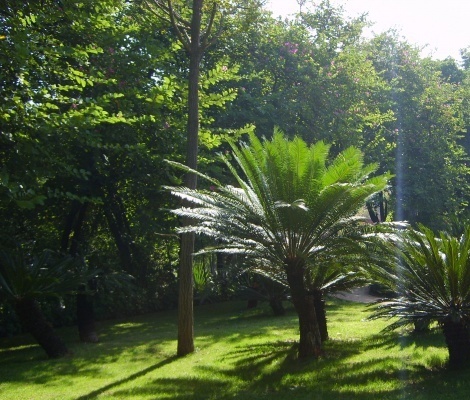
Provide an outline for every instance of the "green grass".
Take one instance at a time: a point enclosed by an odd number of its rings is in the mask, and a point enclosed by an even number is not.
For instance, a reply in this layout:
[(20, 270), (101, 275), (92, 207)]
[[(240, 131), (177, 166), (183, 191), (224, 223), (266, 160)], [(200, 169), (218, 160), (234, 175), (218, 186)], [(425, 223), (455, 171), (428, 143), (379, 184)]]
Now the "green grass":
[(170, 312), (141, 316), (125, 321), (106, 321), (98, 325), (102, 341), (98, 344), (82, 344), (77, 341), (75, 328), (68, 328), (60, 331), (73, 352), (73, 356), (57, 360), (47, 360), (41, 349), (26, 336), (0, 340), (0, 398), (4, 400), (77, 399), (296, 399), (362, 399), (467, 399), (470, 392), (470, 370), (450, 371), (445, 370), (447, 353), (442, 336), (437, 330), (425, 335), (414, 336), (408, 333), (381, 333), (385, 321), (363, 321), (369, 313), (364, 305), (332, 299), (328, 304), (330, 341), (325, 344), (325, 356), (318, 360), (300, 361), (296, 359), (295, 343), (298, 339), (297, 317), (291, 308), (285, 317), (273, 317), (266, 305), (252, 310), (245, 310), (246, 303), (239, 302), (209, 305), (196, 308), (196, 353), (176, 359), (176, 313)]

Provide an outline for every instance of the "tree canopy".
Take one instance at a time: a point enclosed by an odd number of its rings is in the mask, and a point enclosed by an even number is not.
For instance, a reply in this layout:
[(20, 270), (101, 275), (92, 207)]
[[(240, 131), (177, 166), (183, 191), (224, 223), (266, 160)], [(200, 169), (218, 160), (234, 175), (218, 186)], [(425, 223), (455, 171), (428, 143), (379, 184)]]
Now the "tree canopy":
[[(290, 160), (276, 165), (274, 154), (308, 160), (314, 151), (327, 167), (345, 157), (358, 165), (375, 165), (361, 172), (390, 177), (389, 184), (377, 184), (382, 190), (368, 207), (383, 210), (380, 222), (399, 220), (460, 234), (469, 215), (470, 80), (468, 48), (462, 50), (462, 63), (452, 59), (435, 60), (422, 56), (418, 49), (391, 30), (366, 39), (361, 32), (368, 22), (365, 16), (351, 19), (328, 1), (322, 1), (290, 19), (276, 19), (263, 8), (263, 1), (202, 1), (200, 40), (190, 41), (193, 2), (149, 0), (79, 0), (3, 1), (0, 10), (0, 209), (3, 235), (21, 245), (34, 243), (35, 249), (48, 249), (84, 259), (89, 267), (97, 267), (105, 274), (124, 272), (135, 277), (132, 291), (101, 282), (93, 292), (99, 316), (108, 316), (174, 307), (178, 302), (176, 294), (180, 241), (175, 233), (181, 222), (166, 210), (179, 207), (162, 187), (183, 185), (185, 173), (170, 167), (164, 160), (185, 161), (190, 147), (193, 167), (217, 180), (221, 187), (236, 183), (215, 154), (233, 150), (231, 143), (249, 137), (252, 144), (273, 152), (273, 158), (261, 163), (276, 193), (286, 194), (269, 205), (275, 212), (264, 217), (288, 239), (295, 220), (307, 232), (303, 213), (320, 206), (313, 199), (335, 192), (326, 182), (311, 182), (288, 174)], [(292, 235), (282, 253), (272, 253), (269, 262), (277, 269), (288, 256), (309, 255), (291, 246), (309, 241)], [(21, 330), (10, 307), (0, 292), (0, 322), (8, 319), (11, 332)], [(221, 257), (212, 265), (205, 266), (213, 275), (222, 274), (228, 258)], [(189, 56), (191, 43), (199, 46), (196, 72)], [(63, 296), (63, 313), (73, 314), (74, 301)], [(281, 148), (277, 129), (282, 131), (292, 147)], [(192, 119), (192, 145), (188, 146), (188, 119)], [(234, 151), (238, 161), (250, 156), (241, 149)], [(189, 110), (190, 96), (198, 101), (197, 110)], [(243, 177), (228, 153), (224, 159)], [(247, 170), (247, 177), (257, 183), (255, 172)], [(323, 233), (328, 221), (318, 219)], [(358, 208), (366, 196), (352, 201)], [(196, 252), (204, 245), (196, 239)], [(259, 196), (262, 207), (269, 201)], [(248, 214), (257, 208), (243, 207)], [(203, 190), (212, 184), (201, 182)], [(319, 232), (309, 231), (317, 240)]]

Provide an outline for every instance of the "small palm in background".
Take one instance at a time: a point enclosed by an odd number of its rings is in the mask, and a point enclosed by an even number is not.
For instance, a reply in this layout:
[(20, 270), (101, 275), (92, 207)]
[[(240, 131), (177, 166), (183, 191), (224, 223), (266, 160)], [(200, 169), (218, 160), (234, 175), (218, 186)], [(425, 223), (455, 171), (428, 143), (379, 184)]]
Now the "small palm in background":
[(28, 254), (20, 245), (13, 249), (0, 249), (0, 290), (4, 297), (13, 304), (15, 311), (25, 330), (31, 333), (36, 340), (51, 358), (63, 356), (68, 353), (67, 347), (60, 337), (56, 334), (51, 326), (45, 319), (38, 303), (38, 299), (57, 295), (58, 291), (67, 290), (66, 286), (70, 281), (70, 267), (71, 259), (69, 258), (58, 261), (52, 261), (53, 255), (50, 251), (45, 251), (37, 255)]
[(48, 250), (37, 253), (26, 250), (21, 244), (13, 247), (0, 249), (0, 293), (4, 299), (11, 303), (24, 329), (32, 335), (38, 343), (45, 351), (50, 358), (57, 358), (67, 354), (68, 350), (65, 344), (45, 318), (39, 304), (40, 299), (55, 297), (66, 294), (75, 293), (80, 282), (86, 282), (87, 276), (82, 274), (83, 270), (77, 266), (77, 261), (69, 256), (63, 256)]
[(397, 297), (385, 299), (379, 304), (371, 318), (392, 317), (397, 318), (387, 329), (394, 329), (411, 324), (418, 325), (437, 321), (444, 334), (449, 353), (449, 365), (455, 367), (470, 361), (470, 226), (466, 227), (461, 237), (454, 237), (442, 231), (437, 238), (430, 229), (420, 225), (418, 230), (410, 230), (404, 233), (402, 238), (397, 239), (392, 250), (395, 254), (394, 262), (387, 268), (381, 268), (376, 276), (381, 283), (397, 293)]

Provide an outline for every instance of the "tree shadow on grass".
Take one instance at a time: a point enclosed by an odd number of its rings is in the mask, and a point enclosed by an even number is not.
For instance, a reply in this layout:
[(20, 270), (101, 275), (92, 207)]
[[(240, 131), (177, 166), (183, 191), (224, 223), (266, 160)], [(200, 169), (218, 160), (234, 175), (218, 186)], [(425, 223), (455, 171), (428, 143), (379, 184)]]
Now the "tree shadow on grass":
[(113, 397), (119, 399), (124, 399), (128, 397), (138, 398), (165, 399), (192, 400), (201, 399), (201, 400), (230, 398), (233, 396), (226, 396), (231, 390), (230, 384), (221, 380), (213, 379), (189, 378), (157, 378), (148, 383), (144, 386), (136, 388), (118, 390), (113, 392)]
[[(160, 359), (168, 357), (166, 347), (169, 341), (174, 340), (174, 329), (169, 329), (165, 326), (159, 331), (158, 321), (143, 322), (137, 320), (137, 322), (118, 322), (112, 325), (108, 322), (103, 323), (104, 327), (101, 343), (94, 344), (78, 342), (78, 338), (70, 339), (71, 335), (76, 336), (76, 328), (69, 328), (62, 330), (63, 336), (69, 338), (68, 345), (71, 355), (60, 359), (48, 359), (43, 350), (27, 334), (11, 341), (3, 341), (4, 348), (0, 348), (0, 375), (3, 382), (30, 382), (36, 384), (43, 384), (60, 380), (61, 384), (66, 384), (76, 376), (95, 378), (104, 374), (102, 366), (121, 362), (124, 358), (130, 365), (135, 361), (140, 361), (144, 358), (148, 358), (150, 354)], [(21, 344), (11, 347), (7, 344)]]
[(431, 347), (446, 348), (444, 337), (442, 331), (437, 327), (427, 331), (418, 333), (410, 331), (403, 332), (389, 331), (380, 332), (379, 334), (370, 336), (365, 342), (365, 350), (374, 349), (372, 348), (381, 347), (391, 349), (398, 345), (401, 349), (405, 349), (409, 347), (413, 347), (419, 349), (425, 349)]
[[(413, 363), (398, 353), (391, 353), (386, 357), (380, 356), (362, 361), (350, 361), (367, 349), (386, 346), (393, 339), (397, 345), (397, 337), (392, 335), (380, 341), (376, 338), (352, 342), (329, 341), (325, 349), (325, 356), (317, 360), (300, 360), (296, 359), (297, 345), (287, 341), (271, 342), (257, 345), (239, 346), (226, 356), (227, 363), (231, 368), (219, 368), (212, 366), (201, 366), (203, 373), (214, 376), (227, 375), (227, 380), (235, 378), (245, 383), (244, 388), (229, 398), (236, 399), (258, 399), (267, 398), (271, 400), (288, 398), (295, 399), (356, 399), (364, 400), (413, 398), (418, 399), (438, 398), (443, 399), (465, 398), (470, 390), (469, 371), (458, 371), (459, 379), (445, 371), (430, 370), (423, 365)], [(441, 382), (441, 397), (432, 396), (435, 379)], [(449, 385), (455, 381), (459, 386), (459, 392), (463, 397), (453, 397), (454, 390)]]
[(150, 373), (171, 363), (177, 359), (177, 357), (173, 356), (153, 365), (135, 373), (130, 375), (125, 378), (117, 380), (116, 381), (106, 385), (87, 394), (80, 396), (75, 400), (80, 400), (93, 399), (106, 392), (124, 384), (132, 381), (142, 377)]

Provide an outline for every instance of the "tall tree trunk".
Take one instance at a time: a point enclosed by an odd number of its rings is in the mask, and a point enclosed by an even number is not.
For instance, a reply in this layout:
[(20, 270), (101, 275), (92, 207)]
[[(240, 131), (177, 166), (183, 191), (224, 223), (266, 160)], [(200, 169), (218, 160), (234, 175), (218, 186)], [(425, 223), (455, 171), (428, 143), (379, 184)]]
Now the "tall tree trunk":
[(193, 271), (192, 267), (193, 263), (194, 239), (194, 234), (183, 234), (181, 239), (179, 275), (178, 318), (178, 332), (177, 355), (182, 356), (194, 352), (194, 326), (193, 303)]
[(274, 315), (276, 316), (280, 316), (285, 315), (285, 309), (282, 302), (282, 298), (275, 296), (271, 296), (269, 300), (269, 303)]
[[(66, 222), (61, 245), (62, 251), (67, 252), (74, 257), (79, 257), (81, 249), (80, 248), (84, 241), (83, 232), (83, 227), (90, 204), (86, 203), (81, 204), (77, 202), (73, 202), (71, 211)], [(76, 297), (76, 312), (79, 337), (81, 342), (97, 343), (99, 340), (95, 327), (94, 311), (93, 304), (93, 296), (87, 293), (85, 284), (80, 284)]]
[(304, 275), (305, 269), (303, 265), (299, 265), (296, 260), (286, 266), (287, 279), (291, 292), (291, 298), (298, 316), (300, 333), (299, 347), (298, 354), (299, 358), (318, 357), (322, 354), (321, 343), (321, 339), (315, 308), (314, 295), (306, 291), (304, 280)]
[(314, 302), (315, 310), (318, 322), (319, 330), (322, 343), (328, 339), (327, 321), (326, 314), (325, 299), (324, 301), (323, 293), (321, 289), (313, 289)]
[(449, 354), (449, 366), (453, 368), (459, 367), (470, 362), (470, 342), (469, 331), (466, 325), (462, 322), (455, 323), (449, 319), (444, 322), (443, 327), (443, 331)]
[[(193, 169), (197, 169), (198, 142), (199, 126), (199, 81), (201, 50), (200, 43), (201, 20), (203, 0), (193, 0), (191, 24), (191, 39), (189, 56), (190, 60), (189, 72), (188, 105), (187, 146), (186, 165)], [(193, 297), (193, 268), (194, 234), (190, 233), (182, 234), (181, 240), (179, 274), (178, 320), (178, 334), (177, 355), (182, 356), (194, 352), (194, 332)], [(197, 186), (197, 176), (194, 174), (187, 174), (185, 178), (185, 185), (189, 188), (194, 190)], [(187, 225), (191, 222), (185, 218), (182, 225)]]
[(118, 212), (113, 205), (113, 200), (107, 197), (104, 207), (104, 211), (108, 225), (119, 253), (121, 264), (124, 270), (130, 274), (134, 275), (135, 271), (133, 270), (132, 255), (131, 249), (129, 245), (129, 241), (126, 238), (126, 232), (123, 231), (123, 227), (119, 224), (118, 215), (117, 217)]
[(94, 313), (93, 300), (93, 296), (86, 292), (87, 286), (86, 288), (86, 284), (80, 285), (78, 292), (76, 296), (77, 308), (77, 322), (79, 334), (80, 342), (95, 343), (99, 342), (99, 338), (96, 330)]
[(31, 298), (23, 298), (17, 300), (15, 306), (15, 311), (25, 330), (29, 332), (50, 358), (58, 358), (67, 355), (69, 352), (64, 342), (57, 334), (51, 325), (46, 320), (37, 301)]

